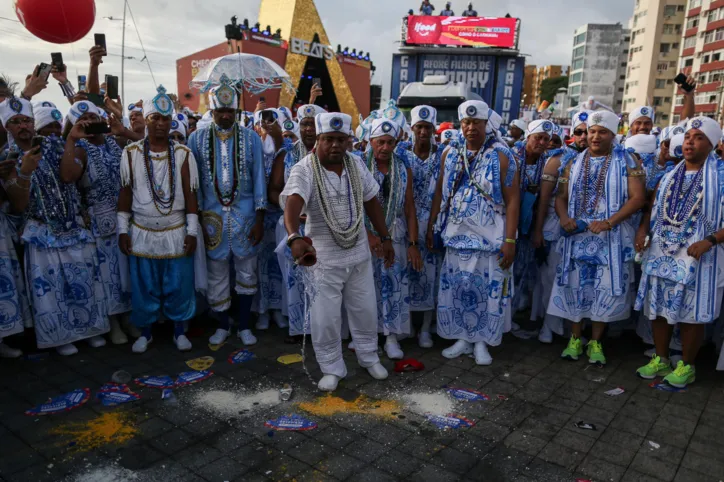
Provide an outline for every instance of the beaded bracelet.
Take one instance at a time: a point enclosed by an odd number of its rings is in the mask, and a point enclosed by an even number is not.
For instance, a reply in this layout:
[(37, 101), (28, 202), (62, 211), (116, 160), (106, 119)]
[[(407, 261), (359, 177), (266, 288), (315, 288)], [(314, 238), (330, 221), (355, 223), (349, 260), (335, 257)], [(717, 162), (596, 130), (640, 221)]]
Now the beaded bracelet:
[(550, 182), (555, 183), (558, 181), (558, 178), (555, 176), (550, 175), (546, 174), (542, 174), (541, 176), (541, 180)]

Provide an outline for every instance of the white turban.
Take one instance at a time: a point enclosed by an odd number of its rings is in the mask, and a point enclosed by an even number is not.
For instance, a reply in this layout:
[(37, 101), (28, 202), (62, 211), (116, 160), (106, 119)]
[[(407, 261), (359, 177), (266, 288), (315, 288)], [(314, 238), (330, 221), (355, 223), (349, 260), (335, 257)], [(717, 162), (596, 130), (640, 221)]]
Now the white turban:
[(596, 111), (591, 113), (587, 120), (589, 130), (591, 127), (598, 126), (603, 127), (615, 134), (618, 132), (619, 118), (615, 113), (603, 110), (605, 111)]
[(686, 132), (695, 129), (699, 130), (704, 133), (712, 145), (712, 149), (716, 148), (722, 137), (722, 129), (716, 121), (708, 117), (701, 116), (689, 120), (686, 125)]
[(676, 158), (683, 159), (683, 145), (685, 137), (685, 134), (677, 134), (671, 137), (671, 140), (669, 146), (669, 155)]
[(186, 130), (188, 130), (189, 124), (188, 119), (188, 115), (184, 113), (176, 113), (174, 117), (175, 119), (176, 120), (183, 124)]
[(653, 108), (648, 106), (643, 106), (635, 108), (630, 114), (629, 117), (629, 125), (632, 125), (636, 120), (644, 117), (649, 118), (653, 123), (655, 115)]
[(211, 111), (206, 111), (201, 118), (197, 123), (197, 130), (199, 130), (205, 127), (209, 126), (213, 123), (213, 119)]
[(422, 122), (426, 122), (431, 124), (435, 126), (437, 122), (437, 112), (435, 108), (425, 105), (417, 106), (411, 110), (411, 126), (414, 127), (417, 123)]
[(349, 115), (342, 113), (320, 113), (315, 118), (316, 133), (318, 137), (320, 134), (335, 133), (342, 133), (346, 135), (351, 135), (351, 127), (352, 119)]
[(586, 124), (591, 114), (590, 112), (586, 111), (582, 111), (575, 114), (572, 119), (572, 131), (582, 124)]
[(291, 112), (288, 108), (284, 106), (281, 106), (277, 108), (277, 109), (280, 115), (283, 116), (283, 120), (294, 120), (294, 119)]
[(370, 139), (381, 137), (387, 135), (392, 137), (396, 139), (399, 133), (399, 126), (395, 122), (385, 119), (377, 119), (373, 121), (370, 130)]
[(510, 124), (510, 126), (514, 126), (519, 128), (520, 129), (524, 132), (527, 130), (528, 124), (525, 120), (521, 119), (514, 119)]
[(656, 136), (644, 134), (637, 134), (626, 139), (625, 144), (626, 149), (630, 152), (634, 152), (640, 155), (643, 154), (650, 154), (656, 152), (657, 144)]
[(469, 118), (484, 120), (488, 120), (489, 106), (484, 101), (478, 100), (472, 100), (462, 103), (458, 108), (458, 116), (460, 121)]
[(34, 113), (38, 108), (43, 107), (48, 107), (52, 108), (57, 109), (57, 105), (54, 103), (50, 101), (39, 101), (35, 102), (32, 102), (32, 106)]
[(454, 129), (446, 129), (448, 130), (444, 130), (441, 134), (441, 142), (444, 142), (449, 140), (453, 140), (457, 137), (458, 133), (458, 131)]
[(407, 122), (404, 114), (397, 106), (395, 100), (391, 100), (387, 102), (387, 107), (381, 111), (381, 115), (379, 117), (389, 120), (396, 123), (400, 129), (404, 128), (407, 124)]
[(287, 119), (282, 122), (282, 133), (289, 132), (293, 133), (296, 137), (300, 137), (299, 127), (298, 123), (290, 119)]
[(219, 80), (219, 85), (209, 90), (208, 99), (209, 109), (214, 110), (223, 108), (238, 109), (239, 99), (238, 93), (231, 81), (224, 73)]
[(187, 136), (187, 128), (185, 124), (181, 121), (177, 119), (173, 119), (171, 123), (171, 128), (170, 132), (173, 133), (173, 132), (177, 132), (183, 135), (184, 138), (188, 137)]
[(549, 120), (544, 120), (542, 119), (533, 121), (528, 124), (528, 128), (526, 132), (526, 136), (528, 136), (539, 133), (544, 133), (550, 136), (553, 134), (554, 126), (553, 122)]
[(488, 113), (488, 122), (486, 128), (486, 133), (493, 133), (497, 135), (499, 134), (499, 130), (503, 120), (501, 116), (491, 108)]
[(34, 118), (32, 106), (30, 102), (24, 99), (12, 97), (6, 99), (0, 103), (0, 120), (4, 128), (10, 119), (18, 115), (23, 115), (30, 118)]
[(72, 105), (66, 117), (66, 118), (71, 125), (75, 125), (82, 115), (89, 113), (95, 114), (102, 118), (103, 118), (103, 111), (93, 103), (89, 101), (78, 101)]
[(316, 115), (328, 113), (325, 109), (314, 104), (307, 104), (299, 107), (297, 111), (297, 121), (301, 122), (302, 119), (307, 118), (316, 118)]
[(53, 107), (39, 107), (34, 108), (35, 120), (35, 126), (36, 132), (54, 122), (58, 122), (62, 126), (63, 117), (61, 113), (57, 108)]
[(143, 114), (145, 118), (155, 113), (158, 113), (163, 116), (175, 116), (173, 100), (166, 94), (166, 90), (161, 84), (157, 89), (157, 93), (152, 99), (144, 99), (143, 104)]

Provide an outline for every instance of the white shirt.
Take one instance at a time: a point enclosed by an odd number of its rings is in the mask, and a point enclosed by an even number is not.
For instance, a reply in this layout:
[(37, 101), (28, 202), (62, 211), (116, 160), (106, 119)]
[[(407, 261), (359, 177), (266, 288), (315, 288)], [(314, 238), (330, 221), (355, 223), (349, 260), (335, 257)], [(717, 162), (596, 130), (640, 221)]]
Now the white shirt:
[[(292, 168), (289, 178), (279, 200), (283, 210), (289, 196), (296, 194), (302, 197), (305, 203), (302, 213), (307, 215), (305, 234), (312, 239), (318, 260), (324, 265), (331, 267), (348, 268), (370, 259), (370, 251), (364, 226), (362, 226), (356, 245), (349, 249), (344, 249), (337, 244), (323, 216), (319, 195), (315, 186), (312, 165), (312, 155), (307, 155)], [(341, 176), (322, 167), (322, 173), (326, 178), (325, 185), (328, 189), (327, 198), (332, 211), (330, 215), (339, 220), (344, 227), (356, 222), (348, 173), (343, 169)], [(357, 156), (351, 155), (357, 166), (363, 191), (363, 201), (366, 202), (374, 198), (379, 190), (379, 186), (363, 162)]]

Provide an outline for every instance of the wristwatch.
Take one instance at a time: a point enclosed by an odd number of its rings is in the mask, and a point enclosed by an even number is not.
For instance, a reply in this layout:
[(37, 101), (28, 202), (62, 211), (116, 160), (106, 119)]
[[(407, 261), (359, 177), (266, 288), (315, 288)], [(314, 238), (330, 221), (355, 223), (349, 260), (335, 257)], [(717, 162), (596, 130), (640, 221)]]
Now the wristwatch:
[(716, 246), (718, 243), (717, 239), (713, 234), (706, 237), (705, 240), (710, 242), (714, 246)]
[(298, 233), (294, 233), (290, 235), (289, 235), (286, 242), (287, 247), (291, 247), (292, 243), (296, 240), (301, 239), (304, 237)]
[(386, 235), (388, 236), (381, 236), (380, 238), (382, 243), (386, 242), (387, 241), (392, 241), (392, 239), (390, 235)]

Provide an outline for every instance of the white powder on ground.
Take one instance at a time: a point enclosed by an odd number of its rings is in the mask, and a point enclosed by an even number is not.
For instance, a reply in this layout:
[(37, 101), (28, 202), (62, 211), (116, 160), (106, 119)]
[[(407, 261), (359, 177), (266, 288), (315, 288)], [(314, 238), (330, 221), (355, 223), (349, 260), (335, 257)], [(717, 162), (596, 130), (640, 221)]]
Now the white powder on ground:
[(420, 415), (435, 415), (444, 416), (454, 412), (457, 403), (445, 392), (439, 393), (418, 392), (404, 395), (401, 398), (406, 407), (411, 411)]
[(127, 482), (140, 480), (138, 474), (130, 470), (116, 466), (110, 466), (108, 467), (96, 468), (75, 476), (71, 476), (71, 480), (74, 482)]
[(276, 405), (280, 403), (279, 392), (275, 389), (271, 389), (255, 393), (249, 393), (242, 391), (229, 391), (221, 390), (201, 391), (193, 398), (192, 403), (196, 407), (221, 416), (232, 416), (247, 415), (256, 410)]

